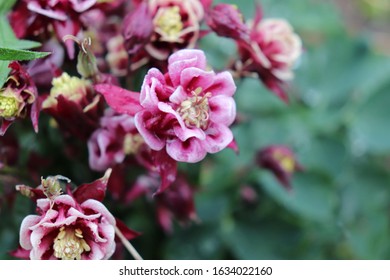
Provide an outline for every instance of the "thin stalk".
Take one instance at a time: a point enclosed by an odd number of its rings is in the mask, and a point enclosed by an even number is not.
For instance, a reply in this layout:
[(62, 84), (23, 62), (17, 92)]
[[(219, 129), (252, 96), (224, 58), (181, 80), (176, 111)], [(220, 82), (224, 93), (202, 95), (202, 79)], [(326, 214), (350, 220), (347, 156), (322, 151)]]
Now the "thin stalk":
[(132, 245), (125, 237), (121, 231), (120, 231), (118, 227), (115, 226), (115, 232), (117, 236), (118, 236), (122, 243), (128, 251), (133, 257), (136, 260), (143, 260), (143, 259), (137, 251)]

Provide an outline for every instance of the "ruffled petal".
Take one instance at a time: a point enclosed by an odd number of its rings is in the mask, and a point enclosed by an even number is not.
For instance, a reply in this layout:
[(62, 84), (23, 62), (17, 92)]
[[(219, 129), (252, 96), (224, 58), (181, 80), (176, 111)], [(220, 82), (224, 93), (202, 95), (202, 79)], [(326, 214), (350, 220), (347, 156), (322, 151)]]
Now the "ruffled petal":
[(207, 134), (206, 140), (202, 143), (205, 150), (210, 153), (216, 153), (222, 150), (228, 146), (232, 141), (233, 139), (233, 135), (231, 131), (227, 126), (218, 124), (213, 124), (208, 128), (206, 132)]
[(233, 98), (224, 96), (222, 95), (217, 95), (219, 96), (214, 96), (209, 99), (210, 117), (211, 122), (225, 125), (229, 126), (233, 123), (236, 117), (236, 106), (235, 102)]
[(201, 141), (195, 138), (191, 138), (184, 142), (183, 142), (178, 139), (173, 140), (168, 142), (166, 148), (167, 152), (171, 157), (177, 161), (184, 162), (195, 163), (200, 161), (206, 156), (207, 152), (203, 146)]

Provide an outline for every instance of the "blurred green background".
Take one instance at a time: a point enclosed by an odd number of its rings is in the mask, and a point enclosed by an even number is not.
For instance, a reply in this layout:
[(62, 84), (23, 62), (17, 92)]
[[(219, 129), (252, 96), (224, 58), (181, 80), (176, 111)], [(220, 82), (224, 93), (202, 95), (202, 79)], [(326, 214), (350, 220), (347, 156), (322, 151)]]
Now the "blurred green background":
[[(238, 82), (236, 101), (242, 120), (233, 130), (240, 150), (239, 156), (230, 150), (208, 157), (199, 165), (180, 165), (181, 169), (191, 173), (199, 190), (196, 194), (196, 207), (200, 222), (184, 227), (176, 223), (173, 234), (166, 234), (156, 225), (153, 204), (143, 199), (128, 207), (112, 210), (118, 212), (130, 227), (144, 234), (132, 242), (144, 258), (151, 259), (390, 259), (390, 19), (390, 3), (386, 0), (323, 1), (319, 0), (261, 0), (265, 17), (286, 18), (302, 38), (305, 50), (295, 72), (296, 76), (289, 88), (290, 105), (285, 105), (256, 80), (249, 79)], [(289, 145), (296, 153), (298, 161), (305, 167), (305, 172), (293, 175), (293, 192), (288, 193), (268, 171), (253, 168), (254, 153), (259, 149), (271, 144)], [(26, 198), (18, 196), (16, 205), (12, 212), (3, 211), (0, 215), (0, 259), (10, 259), (6, 252), (17, 247), (20, 221), (34, 210)], [(236, 52), (235, 45), (228, 40), (208, 34), (199, 45), (204, 49), (210, 63), (216, 69), (222, 69)], [(236, 4), (248, 20), (254, 14), (254, 0), (231, 0), (223, 2)], [(241, 191), (244, 186), (251, 188), (256, 193), (254, 202), (242, 200)], [(73, 176), (81, 180), (80, 171)], [(23, 145), (29, 147), (27, 139)]]

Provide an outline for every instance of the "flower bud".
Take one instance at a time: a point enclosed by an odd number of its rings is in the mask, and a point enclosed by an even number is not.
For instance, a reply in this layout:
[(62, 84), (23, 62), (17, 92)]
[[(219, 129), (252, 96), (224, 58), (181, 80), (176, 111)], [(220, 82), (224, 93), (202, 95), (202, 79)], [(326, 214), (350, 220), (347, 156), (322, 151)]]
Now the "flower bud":
[(285, 146), (277, 145), (269, 146), (259, 151), (256, 156), (256, 161), (259, 167), (270, 170), (274, 174), (279, 182), (287, 189), (291, 189), (291, 185), (290, 181), (292, 176), (294, 172), (303, 170), (302, 166), (298, 163), (293, 152), (289, 148)]

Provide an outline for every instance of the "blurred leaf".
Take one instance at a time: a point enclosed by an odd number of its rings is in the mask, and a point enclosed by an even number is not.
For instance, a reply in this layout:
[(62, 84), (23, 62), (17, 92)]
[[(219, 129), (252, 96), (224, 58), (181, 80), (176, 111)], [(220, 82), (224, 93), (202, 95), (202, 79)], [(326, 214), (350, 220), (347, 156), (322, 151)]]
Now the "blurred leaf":
[(10, 62), (11, 61), (0, 61), (0, 89), (2, 88), (7, 79), (8, 75), (11, 70), (8, 66)]
[(287, 259), (292, 249), (296, 246), (299, 236), (291, 228), (284, 226), (279, 226), (275, 224), (261, 224), (247, 223), (242, 221), (238, 221), (231, 232), (225, 236), (225, 240), (232, 251), (236, 259), (252, 260), (267, 259)]
[(36, 48), (41, 46), (41, 43), (33, 41), (27, 40), (19, 40), (15, 35), (5, 15), (0, 15), (0, 48), (22, 49), (29, 49)]
[(286, 191), (278, 182), (272, 174), (266, 171), (258, 175), (258, 180), (264, 190), (274, 199), (288, 211), (298, 214), (300, 218), (321, 222), (331, 221), (334, 217), (334, 213), (336, 208), (337, 196), (333, 186), (331, 185), (322, 178), (312, 173), (296, 174), (293, 179), (292, 184), (293, 188), (291, 192)]
[(388, 128), (388, 121), (390, 118), (390, 112), (389, 108), (390, 100), (390, 82), (382, 87), (379, 91), (358, 107), (354, 115), (351, 125), (350, 139), (352, 151), (356, 156), (360, 156), (366, 152), (370, 152), (375, 154), (390, 153), (390, 131)]
[(207, 260), (216, 259), (220, 259), (223, 257), (221, 249), (222, 241), (215, 226), (204, 225), (201, 227), (193, 226), (189, 229), (177, 229), (175, 233), (168, 241), (164, 250), (165, 254), (164, 259), (177, 260), (183, 259), (188, 260), (209, 259)]
[[(16, 2), (18, 0), (2, 0), (0, 3), (0, 14), (4, 14), (8, 12), (13, 6)], [(1, 32), (1, 28), (0, 30)]]
[(28, 60), (32, 60), (44, 57), (50, 54), (49, 52), (37, 52), (24, 50), (20, 50), (5, 48), (0, 48), (0, 60), (4, 61), (15, 60), (21, 60), (19, 61)]

